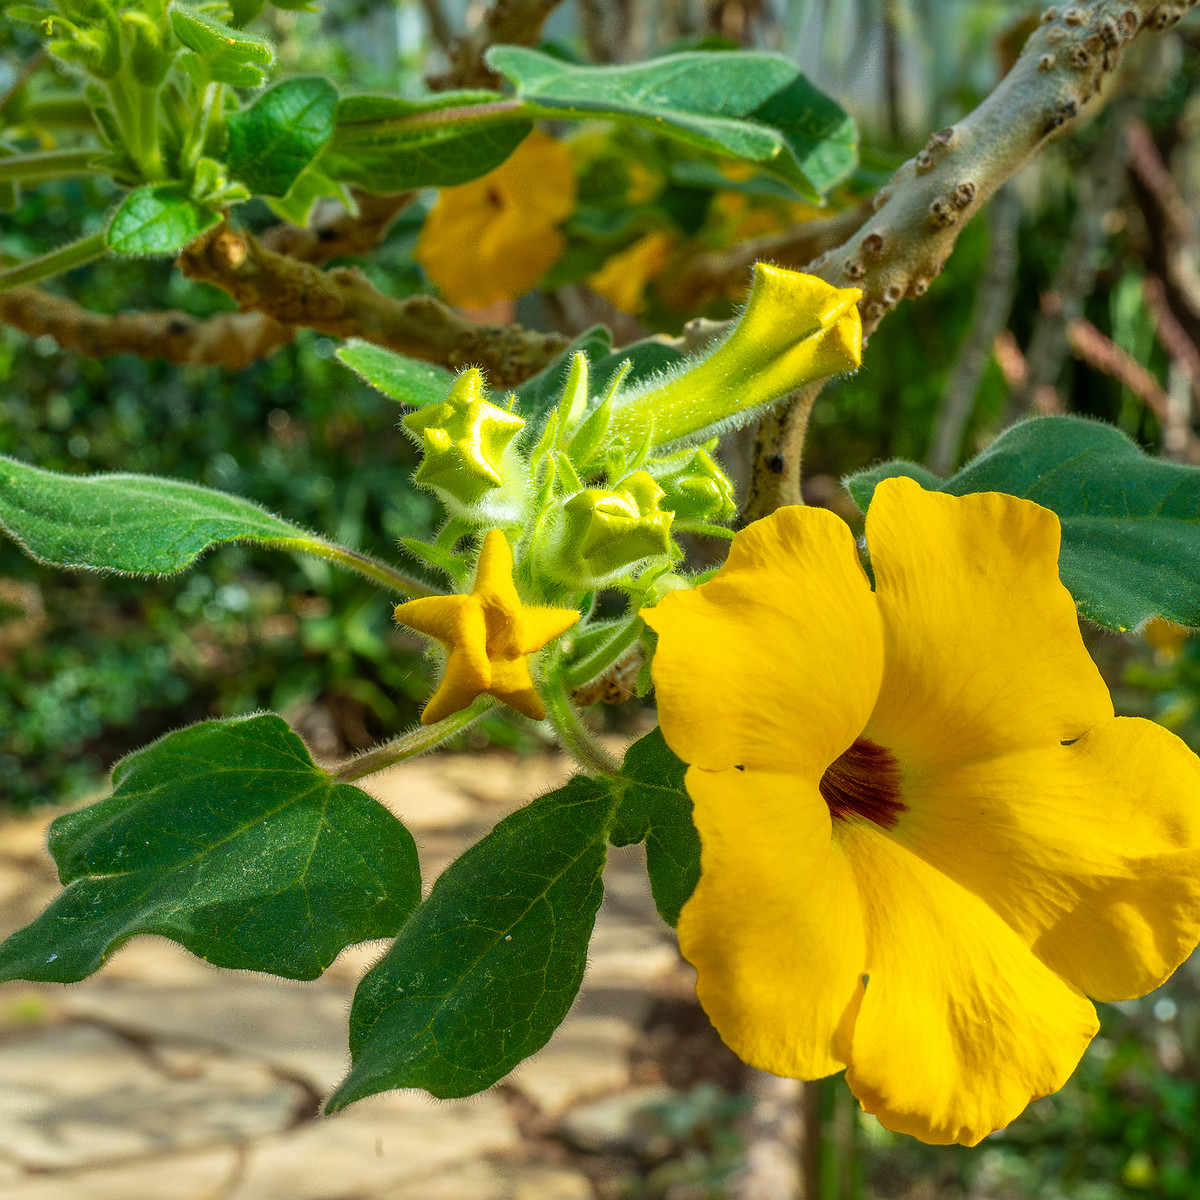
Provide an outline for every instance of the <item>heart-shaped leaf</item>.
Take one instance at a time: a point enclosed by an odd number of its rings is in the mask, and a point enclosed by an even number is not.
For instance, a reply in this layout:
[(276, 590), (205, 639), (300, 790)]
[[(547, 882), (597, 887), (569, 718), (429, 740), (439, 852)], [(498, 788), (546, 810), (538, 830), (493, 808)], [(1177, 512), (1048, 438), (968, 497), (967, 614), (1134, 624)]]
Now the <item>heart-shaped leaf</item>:
[(419, 870), (413, 839), (397, 819), (358, 787), (336, 781), (314, 764), (300, 739), (279, 716), (261, 714), (248, 718), (207, 722), (171, 734), (119, 762), (113, 772), (114, 792), (110, 798), (58, 818), (51, 827), (50, 846), (65, 888), (41, 916), (0, 945), (0, 978), (71, 982), (91, 974), (129, 937), (146, 932), (167, 936), (215, 965), (263, 971), (295, 979), (315, 979), (346, 945), (395, 933), (421, 897)]

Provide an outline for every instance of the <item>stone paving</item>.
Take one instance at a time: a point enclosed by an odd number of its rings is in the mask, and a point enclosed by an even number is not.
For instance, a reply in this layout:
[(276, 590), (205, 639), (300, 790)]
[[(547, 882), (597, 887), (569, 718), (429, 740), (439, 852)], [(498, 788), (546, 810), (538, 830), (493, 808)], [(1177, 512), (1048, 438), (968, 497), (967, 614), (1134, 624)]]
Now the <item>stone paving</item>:
[[(320, 1104), (347, 1068), (346, 1018), (355, 983), (386, 943), (352, 947), (315, 983), (295, 983), (253, 973), (215, 970), (164, 938), (134, 938), (94, 978), (68, 987), (22, 983), (0, 986), (0, 1195), (6, 1200), (593, 1200), (593, 1186), (553, 1132), (596, 1098), (654, 1093), (631, 1075), (631, 1054), (660, 983), (681, 973), (672, 935), (654, 913), (637, 847), (613, 852), (583, 991), (567, 1020), (544, 1050), (519, 1068), (504, 1084), (468, 1101), (439, 1101), (414, 1091), (387, 1093), (352, 1106), (330, 1119), (318, 1116)], [(521, 760), (497, 753), (423, 758), (366, 781), (365, 786), (406, 822), (418, 841), (426, 882), (508, 810), (565, 778), (566, 764), (550, 754)], [(43, 842), (50, 812), (0, 823), (0, 936), (31, 919), (58, 888)]]

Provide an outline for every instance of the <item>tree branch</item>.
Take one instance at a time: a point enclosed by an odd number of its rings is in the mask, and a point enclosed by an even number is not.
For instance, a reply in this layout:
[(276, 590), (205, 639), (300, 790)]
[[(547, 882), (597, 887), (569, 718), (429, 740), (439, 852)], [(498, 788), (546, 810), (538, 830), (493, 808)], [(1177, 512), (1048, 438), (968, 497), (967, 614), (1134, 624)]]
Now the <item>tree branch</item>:
[(473, 364), (483, 368), (494, 387), (510, 387), (536, 373), (569, 344), (565, 336), (524, 330), (521, 326), (478, 325), (462, 318), (436, 299), (424, 295), (398, 299), (380, 293), (359, 270), (345, 267), (322, 271), (313, 265), (267, 249), (250, 234), (222, 223), (183, 249), (178, 262), (185, 276), (216, 285), (230, 294), (243, 312), (258, 311), (287, 326), (303, 326), (341, 338), (358, 337), (417, 358), (457, 368)]
[(307, 226), (302, 227), (283, 222), (264, 231), (260, 243), (268, 249), (305, 262), (321, 264), (338, 257), (365, 256), (380, 245), (396, 217), (413, 200), (414, 192), (378, 194), (352, 189), (358, 212), (355, 216), (339, 201), (323, 201), (314, 207)]
[(240, 371), (295, 339), (295, 327), (283, 326), (260, 313), (239, 314), (229, 313), (198, 319), (178, 311), (124, 313), (109, 315), (93, 312), (72, 301), (29, 285), (0, 293), (0, 320), (33, 337), (51, 335), (62, 349), (76, 351), (94, 358), (106, 358), (123, 352), (185, 365), (217, 365), (231, 371)]
[[(923, 150), (903, 165), (874, 199), (876, 213), (847, 243), (809, 263), (809, 269), (836, 286), (858, 286), (865, 293), (860, 306), (867, 336), (903, 298), (921, 296), (943, 267), (963, 226), (997, 190), (1040, 149), (1070, 128), (1083, 112), (1095, 109), (1101, 86), (1121, 60), (1125, 49), (1140, 30), (1163, 31), (1182, 19), (1198, 0), (1083, 0), (1066, 8), (1048, 8), (1011, 71), (977, 108), (952, 127), (935, 133)], [(760, 485), (744, 519), (765, 515), (771, 504), (801, 502), (799, 471), (801, 439), (793, 428), (804, 414), (779, 418), (779, 430), (763, 438), (755, 473)], [(800, 399), (793, 407), (811, 407), (811, 399)]]
[(504, 81), (484, 63), (484, 54), (492, 45), (501, 44), (533, 45), (539, 41), (544, 21), (561, 0), (495, 0), (474, 28), (452, 41), (446, 51), (450, 66), (444, 73), (426, 79), (430, 88), (437, 91), (459, 88), (485, 88), (498, 90)]
[(686, 261), (674, 276), (660, 278), (657, 285), (666, 303), (678, 311), (694, 309), (741, 286), (749, 287), (753, 265), (762, 260), (793, 269), (801, 269), (814, 258), (850, 238), (874, 212), (869, 203), (863, 203), (825, 217), (797, 223), (782, 231), (736, 243), (717, 251), (703, 252)]

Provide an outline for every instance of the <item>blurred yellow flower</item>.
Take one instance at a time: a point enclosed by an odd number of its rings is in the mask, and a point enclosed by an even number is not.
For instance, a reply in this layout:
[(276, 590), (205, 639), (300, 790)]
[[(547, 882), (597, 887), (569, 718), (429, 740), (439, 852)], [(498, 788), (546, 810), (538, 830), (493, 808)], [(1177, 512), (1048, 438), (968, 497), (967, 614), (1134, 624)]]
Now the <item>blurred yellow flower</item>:
[(701, 878), (678, 923), (681, 950), (698, 971), (698, 995), (724, 1040), (749, 1063), (776, 1074), (811, 1079), (843, 1069), (860, 1104), (889, 1128), (933, 1142), (974, 1144), (1065, 1082), (1099, 1025), (1087, 996), (1114, 1001), (1144, 994), (1165, 981), (1200, 939), (1200, 760), (1173, 734), (1147, 720), (1115, 717), (1107, 688), (1083, 646), (1073, 601), (1058, 579), (1059, 521), (1052, 511), (998, 492), (957, 497), (925, 492), (909, 478), (880, 483), (866, 519), (875, 589), (863, 571), (849, 527), (825, 510), (788, 507), (738, 533), (726, 564), (713, 580), (642, 613), (660, 637), (653, 672), (665, 740), (690, 766), (686, 779), (702, 844)]
[(574, 209), (576, 189), (571, 160), (564, 147), (553, 138), (535, 129), (502, 165), (483, 177), (459, 186), (444, 188), (420, 231), (414, 255), (449, 304), (480, 309), (498, 300), (516, 299), (532, 288), (561, 255), (566, 242), (557, 227)]
[(669, 260), (674, 241), (670, 234), (656, 230), (644, 236), (607, 260), (599, 270), (586, 279), (588, 286), (623, 312), (636, 314), (645, 308), (645, 291), (649, 282), (664, 270)]

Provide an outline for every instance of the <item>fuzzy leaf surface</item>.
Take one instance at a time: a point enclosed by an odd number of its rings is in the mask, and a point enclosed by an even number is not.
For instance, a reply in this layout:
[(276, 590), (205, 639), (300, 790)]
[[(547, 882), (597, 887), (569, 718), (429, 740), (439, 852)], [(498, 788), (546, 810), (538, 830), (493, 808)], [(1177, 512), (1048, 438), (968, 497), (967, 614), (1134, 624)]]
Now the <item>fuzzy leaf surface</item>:
[(421, 897), (415, 844), (404, 826), (364, 791), (333, 779), (313, 762), (300, 739), (278, 715), (261, 715), (207, 722), (170, 734), (118, 763), (113, 772), (114, 792), (109, 798), (58, 818), (50, 828), (50, 847), (65, 889), (31, 925), (12, 934), (0, 948), (0, 980), (76, 981), (92, 973), (129, 937), (147, 932), (167, 936), (218, 967), (260, 970), (292, 979), (315, 979), (346, 945), (395, 933)]
[(884, 463), (848, 477), (845, 483), (861, 510), (866, 511), (878, 482), (899, 475), (912, 477), (925, 488), (958, 495), (995, 490), (1028, 499), (1055, 511), (1062, 525), (1059, 574), (1083, 615), (1106, 627), (1124, 632), (1157, 615), (1187, 626), (1200, 626), (1200, 469), (1149, 457), (1116, 428), (1080, 418), (1049, 416), (1030, 420), (1011, 428), (951, 478), (943, 480), (916, 464), (900, 461)]
[(193, 201), (178, 184), (144, 185), (128, 193), (112, 218), (106, 236), (109, 248), (118, 254), (174, 254), (220, 219), (217, 214)]
[(333, 134), (338, 97), (336, 90), (322, 77), (302, 77), (287, 80), (267, 90), (248, 108), (229, 117), (226, 165), (231, 176), (241, 181), (256, 195), (285, 197), (302, 173), (317, 157)]
[(610, 789), (600, 781), (578, 777), (509, 816), (447, 868), (400, 932), (390, 952), (361, 980), (350, 1018), (351, 1071), (329, 1101), (329, 1112), (386, 1089), (418, 1086), (442, 1098), (470, 1095), (492, 1085), (545, 1043), (566, 1014), (577, 993), (586, 963), (586, 952), (601, 895), (607, 831), (615, 801)]
[(486, 55), (490, 65), (513, 82), (520, 97), (550, 116), (581, 118), (607, 116), (643, 125), (707, 151), (757, 161), (801, 192), (815, 198), (846, 176), (857, 162), (857, 135), (853, 121), (834, 101), (811, 85), (794, 64), (781, 56), (747, 51), (677, 53), (630, 66), (581, 66), (520, 46), (495, 46)]
[(454, 381), (454, 373), (439, 366), (420, 361), (366, 341), (351, 338), (336, 353), (337, 358), (366, 381), (388, 396), (406, 405), (421, 408), (445, 401)]
[(58, 567), (99, 569), (146, 575), (170, 573), (184, 569), (208, 548), (227, 542), (250, 541), (286, 549), (311, 551), (327, 544), (247, 500), (188, 483), (138, 475), (71, 476), (52, 472), (0, 456), (0, 525), (31, 557)]
[(496, 92), (447, 92), (415, 100), (396, 97), (363, 95), (343, 98), (338, 106), (335, 133), (321, 160), (321, 169), (332, 178), (378, 192), (400, 191), (430, 186), (452, 186), (480, 177), (501, 164), (533, 128), (529, 115), (514, 111), (496, 111), (495, 103), (505, 99)]
[(692, 820), (692, 804), (684, 783), (687, 767), (667, 746), (657, 728), (628, 748), (621, 773), (621, 800), (609, 839), (616, 847), (646, 841), (647, 870), (656, 907), (666, 923), (675, 926), (682, 908), (694, 890), (700, 875), (700, 839)]

